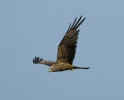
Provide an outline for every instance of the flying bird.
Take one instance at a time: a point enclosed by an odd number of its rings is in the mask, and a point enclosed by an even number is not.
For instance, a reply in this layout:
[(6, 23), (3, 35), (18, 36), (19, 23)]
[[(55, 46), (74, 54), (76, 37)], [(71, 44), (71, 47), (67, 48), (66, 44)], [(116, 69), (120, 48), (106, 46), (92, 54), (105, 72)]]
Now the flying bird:
[(35, 58), (34, 60), (33, 58), (33, 63), (36, 64), (44, 64), (50, 67), (49, 70), (49, 72), (53, 72), (64, 71), (68, 70), (81, 69), (88, 69), (91, 67), (81, 67), (75, 66), (73, 65), (73, 61), (75, 56), (77, 44), (78, 35), (80, 30), (77, 30), (78, 28), (83, 22), (86, 18), (83, 18), (82, 20), (82, 15), (77, 21), (77, 16), (75, 19), (72, 25), (71, 22), (68, 28), (66, 33), (60, 43), (58, 47), (58, 51), (57, 58), (56, 62), (52, 61), (43, 60), (42, 58), (36, 57)]

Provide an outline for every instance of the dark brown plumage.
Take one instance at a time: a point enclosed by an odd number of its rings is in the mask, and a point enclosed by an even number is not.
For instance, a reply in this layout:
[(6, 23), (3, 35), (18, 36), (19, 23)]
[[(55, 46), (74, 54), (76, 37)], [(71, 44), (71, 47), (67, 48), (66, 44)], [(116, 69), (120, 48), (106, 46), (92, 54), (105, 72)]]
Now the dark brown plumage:
[(73, 62), (73, 60), (75, 56), (77, 44), (78, 34), (79, 34), (79, 30), (76, 29), (82, 24), (82, 22), (86, 19), (84, 18), (80, 23), (80, 21), (82, 17), (82, 15), (78, 20), (76, 23), (76, 19), (77, 19), (76, 17), (72, 25), (71, 26), (71, 22), (68, 29), (65, 35), (59, 45), (58, 50), (57, 63), (67, 63), (72, 64)]
[(79, 30), (76, 29), (82, 24), (85, 19), (85, 18), (82, 20), (81, 21), (82, 15), (77, 21), (77, 16), (75, 19), (72, 25), (71, 26), (71, 22), (68, 29), (66, 33), (60, 43), (58, 47), (58, 51), (57, 58), (56, 62), (51, 61), (47, 61), (39, 58), (40, 57), (35, 57), (35, 59), (33, 59), (33, 63), (37, 64), (35, 63), (44, 64), (50, 66), (49, 70), (50, 72), (63, 71), (67, 70), (80, 69), (89, 69), (89, 67), (79, 67), (71, 65), (73, 64), (73, 61), (75, 56), (77, 44), (78, 34), (79, 34)]

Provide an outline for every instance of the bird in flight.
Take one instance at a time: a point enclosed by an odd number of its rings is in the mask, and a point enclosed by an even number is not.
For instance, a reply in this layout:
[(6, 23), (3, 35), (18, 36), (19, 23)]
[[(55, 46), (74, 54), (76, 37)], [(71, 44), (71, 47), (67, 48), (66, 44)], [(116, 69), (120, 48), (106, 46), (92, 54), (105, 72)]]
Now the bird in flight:
[(58, 47), (58, 51), (57, 58), (56, 62), (52, 61), (43, 60), (42, 58), (36, 57), (35, 58), (34, 60), (33, 58), (33, 63), (36, 64), (44, 64), (50, 67), (49, 70), (49, 72), (53, 72), (64, 71), (68, 70), (81, 69), (88, 69), (91, 67), (80, 67), (72, 65), (73, 63), (74, 58), (75, 56), (77, 44), (78, 35), (80, 30), (77, 30), (78, 28), (83, 22), (86, 18), (83, 18), (82, 20), (82, 15), (77, 21), (77, 16), (75, 19), (72, 25), (71, 22), (68, 28), (66, 33), (60, 43)]

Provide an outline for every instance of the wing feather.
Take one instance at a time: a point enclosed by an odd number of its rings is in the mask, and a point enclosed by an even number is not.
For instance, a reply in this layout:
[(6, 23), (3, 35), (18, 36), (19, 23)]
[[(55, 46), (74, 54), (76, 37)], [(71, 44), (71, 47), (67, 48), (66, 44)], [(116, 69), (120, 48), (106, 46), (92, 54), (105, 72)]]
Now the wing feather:
[[(79, 34), (79, 30), (76, 29), (82, 24), (82, 23), (85, 19), (85, 18), (81, 20), (82, 16), (78, 19), (78, 21), (77, 18), (77, 16), (75, 19), (72, 25), (71, 26), (71, 22), (70, 24), (67, 31), (65, 35), (61, 41), (58, 47), (58, 50), (57, 61), (55, 62), (60, 63), (65, 63), (72, 64), (75, 56), (77, 44), (78, 34)], [(76, 23), (76, 19), (77, 21), (77, 22)]]
[(43, 60), (43, 58), (35, 57), (35, 59), (33, 59), (33, 63), (36, 64), (43, 64), (49, 66), (50, 66), (56, 62), (52, 61)]

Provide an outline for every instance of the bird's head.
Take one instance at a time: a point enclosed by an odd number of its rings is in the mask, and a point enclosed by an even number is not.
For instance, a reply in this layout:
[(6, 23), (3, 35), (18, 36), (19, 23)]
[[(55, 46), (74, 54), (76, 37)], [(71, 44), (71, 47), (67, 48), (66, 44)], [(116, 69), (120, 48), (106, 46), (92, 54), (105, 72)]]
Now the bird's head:
[(48, 71), (51, 72), (55, 72), (55, 70), (54, 66), (51, 66)]

